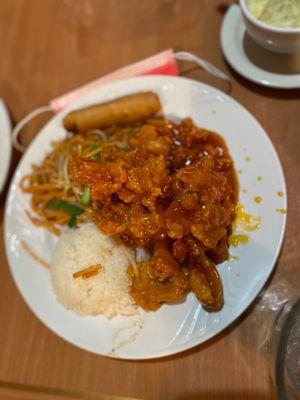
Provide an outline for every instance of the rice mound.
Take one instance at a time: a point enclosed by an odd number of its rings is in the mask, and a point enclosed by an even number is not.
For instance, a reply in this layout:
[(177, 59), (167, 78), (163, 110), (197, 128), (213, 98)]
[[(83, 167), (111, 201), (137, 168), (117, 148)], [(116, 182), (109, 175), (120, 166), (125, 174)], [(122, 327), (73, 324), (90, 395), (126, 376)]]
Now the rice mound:
[[(129, 293), (130, 284), (130, 280), (127, 274), (127, 269), (129, 265), (129, 261), (122, 245), (118, 245), (113, 239), (101, 233), (94, 223), (83, 223), (76, 230), (70, 229), (62, 234), (57, 244), (52, 257), (50, 267), (53, 289), (59, 302), (66, 308), (72, 310), (82, 316), (102, 314), (109, 318), (119, 315), (131, 316), (137, 314), (137, 307)], [(72, 274), (96, 264), (101, 264), (102, 268), (97, 275), (84, 279), (81, 277), (74, 279)]]

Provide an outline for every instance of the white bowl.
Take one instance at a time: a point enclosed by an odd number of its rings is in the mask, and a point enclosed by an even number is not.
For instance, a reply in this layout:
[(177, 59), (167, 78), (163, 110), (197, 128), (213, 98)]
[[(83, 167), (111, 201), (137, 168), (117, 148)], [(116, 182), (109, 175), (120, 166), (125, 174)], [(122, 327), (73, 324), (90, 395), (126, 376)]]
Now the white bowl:
[(246, 0), (240, 0), (240, 5), (245, 25), (248, 33), (258, 44), (267, 49), (273, 51), (281, 53), (293, 53), (300, 52), (300, 28), (286, 28), (276, 27), (265, 23), (257, 19), (249, 10), (246, 3)]

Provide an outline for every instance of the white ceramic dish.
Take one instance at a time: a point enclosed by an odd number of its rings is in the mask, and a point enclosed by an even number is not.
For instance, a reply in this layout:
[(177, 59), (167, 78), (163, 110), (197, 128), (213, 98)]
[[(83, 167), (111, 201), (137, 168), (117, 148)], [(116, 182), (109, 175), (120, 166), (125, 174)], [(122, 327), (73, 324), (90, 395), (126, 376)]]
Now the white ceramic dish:
[[(113, 356), (126, 359), (144, 359), (165, 356), (185, 350), (202, 343), (220, 332), (235, 320), (249, 305), (257, 295), (267, 280), (273, 268), (281, 246), (285, 225), (285, 215), (275, 212), (276, 208), (286, 208), (286, 203), (284, 178), (276, 152), (263, 129), (253, 117), (238, 103), (223, 93), (209, 86), (184, 78), (161, 76), (148, 76), (121, 81), (96, 90), (83, 97), (54, 118), (42, 129), (25, 154), (17, 169), (11, 184), (5, 211), (5, 239), (6, 251), (12, 275), (19, 290), (27, 304), (38, 318), (55, 333), (66, 340), (83, 349), (102, 355), (111, 355), (112, 347), (124, 337), (136, 333), (135, 340), (115, 352)], [(110, 321), (101, 316), (82, 318), (65, 309), (58, 303), (52, 290), (48, 271), (33, 261), (29, 255), (22, 250), (19, 240), (25, 240), (39, 256), (49, 262), (56, 237), (33, 225), (25, 214), (25, 209), (29, 207), (29, 197), (22, 193), (18, 184), (23, 175), (30, 172), (30, 164), (39, 162), (49, 150), (49, 145), (52, 140), (62, 138), (66, 135), (61, 122), (65, 114), (71, 110), (131, 93), (150, 89), (158, 93), (162, 102), (165, 114), (180, 117), (191, 116), (198, 125), (218, 132), (224, 136), (235, 161), (237, 169), (242, 168), (243, 172), (240, 176), (240, 189), (248, 189), (247, 194), (241, 191), (240, 200), (252, 214), (262, 216), (262, 225), (260, 229), (252, 233), (250, 244), (231, 250), (240, 260), (228, 261), (218, 266), (224, 284), (225, 306), (219, 313), (206, 313), (191, 293), (184, 303), (176, 305), (165, 305), (155, 313), (141, 313), (145, 321), (141, 330), (134, 326), (135, 320), (128, 318), (117, 318)], [(114, 337), (124, 325), (130, 327), (116, 338)], [(258, 204), (253, 201), (256, 195), (263, 197), (263, 202)], [(276, 193), (281, 190), (285, 197), (279, 198)], [(245, 157), (251, 157), (251, 162), (246, 162)], [(259, 175), (263, 177), (262, 181), (256, 180)]]
[[(300, 88), (300, 73), (281, 73), (274, 68), (281, 63), (283, 72), (289, 68), (293, 71), (294, 65), (298, 66), (300, 64), (298, 56), (282, 55), (270, 52), (261, 48), (253, 46), (245, 36), (246, 30), (239, 5), (232, 5), (228, 10), (223, 20), (221, 32), (221, 43), (223, 52), (226, 59), (233, 69), (237, 71), (242, 76), (249, 80), (264, 86), (286, 89), (291, 89)], [(246, 48), (247, 43), (253, 57), (252, 59)]]
[[(240, 0), (239, 2), (242, 12), (245, 25), (247, 30), (249, 34), (258, 44), (271, 51), (282, 53), (295, 53), (300, 51), (300, 28), (285, 28), (273, 26), (265, 23), (257, 19), (248, 9), (246, 0)], [(282, 0), (283, 4), (284, 0)]]
[(7, 176), (11, 159), (12, 146), (11, 145), (11, 124), (9, 116), (4, 102), (0, 98), (0, 193), (1, 195)]

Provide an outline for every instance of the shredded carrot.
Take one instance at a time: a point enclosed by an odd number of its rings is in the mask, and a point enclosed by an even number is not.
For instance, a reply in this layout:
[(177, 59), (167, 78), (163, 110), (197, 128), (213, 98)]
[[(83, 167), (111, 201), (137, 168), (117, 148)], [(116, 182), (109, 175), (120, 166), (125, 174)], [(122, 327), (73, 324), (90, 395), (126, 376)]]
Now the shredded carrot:
[(34, 253), (34, 252), (26, 242), (21, 240), (20, 243), (24, 251), (25, 251), (38, 263), (44, 267), (48, 269), (49, 267), (49, 265), (43, 260)]
[(102, 269), (102, 265), (100, 264), (96, 264), (96, 265), (86, 268), (77, 272), (73, 274), (73, 278), (75, 279), (81, 277), (84, 279), (88, 278), (95, 275), (99, 273), (100, 269)]
[(98, 270), (96, 271), (92, 271), (89, 273), (85, 273), (87, 274), (82, 275), (82, 279), (86, 279), (96, 275), (100, 272)]

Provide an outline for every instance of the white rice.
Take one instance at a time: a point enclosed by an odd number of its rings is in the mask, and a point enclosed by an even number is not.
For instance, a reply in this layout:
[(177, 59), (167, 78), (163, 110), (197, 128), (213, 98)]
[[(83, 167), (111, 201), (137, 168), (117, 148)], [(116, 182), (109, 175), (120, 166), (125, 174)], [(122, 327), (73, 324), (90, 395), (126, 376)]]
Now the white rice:
[[(101, 233), (97, 227), (91, 223), (86, 223), (81, 225), (76, 229), (70, 229), (61, 236), (54, 251), (50, 267), (53, 288), (58, 300), (64, 307), (73, 311), (82, 316), (102, 314), (109, 318), (119, 315), (131, 316), (137, 314), (137, 307), (129, 293), (130, 284), (130, 280), (127, 274), (127, 269), (129, 265), (128, 257), (126, 254), (122, 245), (118, 245), (113, 239)], [(101, 264), (102, 268), (97, 275), (84, 279), (81, 277), (74, 279), (72, 274), (97, 264)]]

